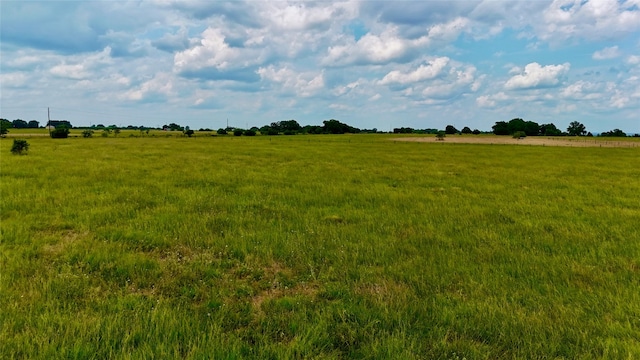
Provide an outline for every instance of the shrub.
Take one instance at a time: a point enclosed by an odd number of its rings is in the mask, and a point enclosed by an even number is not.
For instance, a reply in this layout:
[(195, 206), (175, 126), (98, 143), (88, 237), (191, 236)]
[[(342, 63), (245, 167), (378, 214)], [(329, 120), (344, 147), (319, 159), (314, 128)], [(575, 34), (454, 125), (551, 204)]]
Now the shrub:
[(444, 131), (438, 131), (438, 133), (436, 135), (436, 140), (441, 141), (443, 141), (446, 135), (446, 132)]
[(525, 132), (523, 131), (517, 131), (511, 136), (515, 139), (521, 139), (526, 137), (527, 136)]
[(256, 132), (255, 131), (250, 129), (251, 130), (247, 130), (242, 133), (246, 136), (255, 136), (256, 134)]
[(68, 128), (64, 126), (59, 126), (61, 127), (56, 127), (50, 134), (51, 138), (67, 138), (69, 134), (69, 130)]
[(184, 133), (186, 136), (191, 137), (194, 135), (194, 131), (190, 129), (189, 130), (185, 130)]
[(233, 131), (233, 135), (236, 136), (240, 136), (245, 132), (241, 129), (236, 129)]
[(85, 138), (91, 138), (93, 135), (94, 131), (92, 130), (86, 130), (82, 131), (82, 136)]
[(225, 129), (221, 128), (217, 130), (217, 134), (222, 135), (226, 135), (227, 133), (227, 131)]
[(29, 143), (25, 140), (18, 139), (14, 139), (14, 141), (11, 149), (11, 153), (18, 155), (21, 155), (26, 154), (29, 148)]

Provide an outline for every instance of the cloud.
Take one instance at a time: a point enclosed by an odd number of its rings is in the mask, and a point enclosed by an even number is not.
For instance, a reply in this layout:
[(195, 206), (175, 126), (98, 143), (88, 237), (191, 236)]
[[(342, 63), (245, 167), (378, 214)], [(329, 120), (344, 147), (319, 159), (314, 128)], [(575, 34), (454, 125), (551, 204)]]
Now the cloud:
[(500, 103), (504, 103), (510, 101), (512, 98), (503, 92), (499, 92), (492, 95), (483, 95), (476, 98), (476, 103), (479, 107), (486, 108), (492, 108), (496, 107)]
[(8, 73), (4, 72), (0, 74), (0, 83), (2, 83), (2, 87), (10, 87), (15, 88), (22, 87), (27, 84), (28, 78), (24, 72), (14, 72)]
[(263, 62), (262, 55), (259, 49), (243, 47), (232, 47), (225, 40), (225, 36), (220, 29), (209, 27), (202, 33), (202, 37), (198, 44), (193, 47), (180, 52), (176, 53), (174, 57), (174, 71), (183, 76), (192, 78), (215, 79), (221, 79), (243, 81), (256, 81), (255, 70), (255, 66)]
[(86, 56), (78, 56), (70, 57), (61, 64), (53, 66), (50, 70), (51, 74), (58, 77), (77, 80), (89, 78), (98, 67), (111, 64), (112, 62), (110, 55), (112, 50), (108, 47), (99, 52)]
[(582, 38), (592, 40), (605, 40), (625, 37), (640, 29), (640, 12), (638, 0), (601, 0), (595, 1), (555, 0), (544, 12), (541, 21), (531, 23), (540, 38), (546, 41), (556, 42)]
[(611, 47), (606, 47), (603, 49), (599, 51), (594, 52), (592, 56), (593, 60), (604, 60), (613, 59), (619, 57), (621, 54), (619, 50), (618, 46), (613, 46)]
[(428, 61), (426, 65), (421, 65), (416, 69), (408, 73), (404, 73), (398, 70), (394, 70), (390, 72), (381, 80), (378, 83), (382, 85), (397, 84), (406, 84), (413, 83), (435, 78), (442, 73), (449, 62), (449, 57), (440, 57)]
[(311, 72), (303, 73), (298, 73), (286, 67), (277, 70), (272, 64), (271, 66), (259, 68), (257, 72), (263, 80), (266, 80), (278, 84), (280, 84), (285, 91), (293, 91), (299, 96), (304, 97), (308, 97), (313, 95), (324, 88), (325, 83), (323, 73), (315, 73)]
[(631, 65), (636, 65), (640, 64), (640, 56), (632, 55), (627, 58), (627, 63)]
[(390, 62), (406, 62), (411, 56), (411, 51), (421, 45), (423, 45), (427, 42), (427, 38), (423, 37), (418, 39), (404, 39), (397, 34), (397, 29), (393, 28), (389, 28), (379, 35), (369, 33), (363, 36), (357, 41), (350, 37), (342, 42), (342, 44), (333, 45), (328, 48), (327, 55), (323, 60), (323, 64), (330, 66), (343, 66), (355, 64), (361, 65), (368, 64), (382, 64)]
[(592, 82), (580, 80), (566, 87), (562, 90), (561, 95), (565, 98), (575, 100), (594, 100), (602, 98), (603, 93), (602, 92), (603, 89), (597, 84)]
[(166, 33), (163, 37), (157, 40), (152, 41), (151, 45), (160, 50), (171, 53), (187, 49), (191, 45), (185, 28), (181, 28), (178, 32), (174, 34), (170, 33)]
[(568, 72), (570, 68), (570, 63), (565, 63), (561, 65), (554, 65), (542, 66), (535, 62), (527, 65), (522, 73), (511, 78), (505, 83), (505, 88), (509, 90), (530, 89), (557, 86), (560, 82), (560, 77)]
[(124, 100), (142, 102), (152, 102), (165, 101), (169, 96), (174, 95), (174, 82), (170, 73), (158, 73), (155, 77), (128, 91), (127, 91), (119, 97)]

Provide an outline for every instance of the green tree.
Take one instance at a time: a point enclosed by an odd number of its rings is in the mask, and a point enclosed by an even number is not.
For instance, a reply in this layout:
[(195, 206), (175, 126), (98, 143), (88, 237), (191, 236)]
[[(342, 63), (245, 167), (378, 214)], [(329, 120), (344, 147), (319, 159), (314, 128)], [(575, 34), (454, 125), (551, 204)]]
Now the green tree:
[(441, 131), (443, 130), (439, 131), (438, 131), (436, 135), (436, 140), (441, 141), (443, 141), (446, 136), (446, 131)]
[(32, 120), (28, 122), (28, 128), (38, 128), (39, 126), (39, 122), (36, 120)]
[(82, 136), (85, 138), (91, 138), (93, 135), (94, 131), (89, 129), (87, 129), (82, 131)]
[(67, 138), (69, 134), (69, 129), (67, 126), (63, 125), (59, 125), (52, 131), (50, 133), (51, 138)]
[(462, 134), (471, 134), (472, 132), (472, 131), (469, 127), (465, 126), (461, 131)]
[(609, 137), (625, 137), (628, 135), (623, 131), (621, 130), (616, 128), (616, 129), (606, 132), (601, 133), (600, 136)]
[(509, 135), (510, 133), (509, 129), (509, 125), (508, 123), (503, 121), (501, 121), (494, 123), (496, 124), (492, 127), (494, 135)]
[(8, 132), (8, 129), (12, 127), (12, 123), (6, 119), (0, 119), (0, 136), (4, 137)]
[(25, 140), (18, 139), (14, 139), (14, 141), (11, 149), (11, 153), (18, 155), (21, 155), (26, 154), (29, 148), (29, 143)]
[(586, 135), (587, 131), (585, 125), (577, 121), (574, 121), (570, 123), (568, 128), (567, 129), (567, 133), (571, 136), (581, 136)]
[(228, 133), (227, 130), (223, 129), (225, 128), (221, 128), (217, 130), (217, 134), (220, 135), (226, 135)]
[(447, 125), (445, 129), (445, 133), (448, 134), (455, 134), (459, 132), (453, 125)]
[(558, 136), (562, 135), (562, 131), (556, 127), (553, 123), (549, 123), (551, 124), (544, 124), (539, 127), (539, 134), (542, 136)]
[(539, 133), (539, 124), (535, 122), (531, 121), (526, 121), (524, 125), (524, 129), (523, 132), (528, 136), (537, 136)]
[(17, 119), (13, 121), (12, 124), (14, 128), (26, 128), (28, 127), (28, 123), (25, 121), (21, 119)]
[(194, 131), (189, 128), (189, 126), (186, 126), (184, 132), (185, 135), (189, 137), (192, 137), (194, 135)]
[(323, 132), (326, 133), (337, 134), (352, 133), (356, 133), (360, 132), (360, 130), (334, 119), (333, 119), (323, 121)]

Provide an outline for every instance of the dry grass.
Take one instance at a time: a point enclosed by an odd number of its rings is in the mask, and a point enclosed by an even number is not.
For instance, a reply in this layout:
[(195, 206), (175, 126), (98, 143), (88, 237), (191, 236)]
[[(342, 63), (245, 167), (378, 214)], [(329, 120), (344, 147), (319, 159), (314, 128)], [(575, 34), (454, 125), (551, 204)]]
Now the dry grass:
[(575, 147), (640, 147), (640, 141), (629, 140), (632, 138), (625, 138), (613, 140), (609, 138), (577, 137), (528, 137), (521, 139), (515, 139), (509, 136), (467, 136), (449, 135), (442, 141), (438, 141), (434, 136), (392, 138), (395, 141), (426, 142), (443, 143), (487, 144), (519, 145), (534, 146), (552, 146)]

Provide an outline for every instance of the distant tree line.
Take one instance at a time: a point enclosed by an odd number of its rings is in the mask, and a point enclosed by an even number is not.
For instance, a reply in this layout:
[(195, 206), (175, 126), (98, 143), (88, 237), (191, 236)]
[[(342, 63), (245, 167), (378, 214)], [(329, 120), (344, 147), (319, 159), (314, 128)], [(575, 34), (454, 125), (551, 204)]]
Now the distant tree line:
[(10, 121), (6, 119), (0, 119), (0, 120), (5, 127), (10, 128), (39, 128), (39, 123), (37, 120), (33, 120), (27, 121), (21, 119), (17, 119), (12, 121)]
[[(398, 134), (437, 134), (441, 132), (448, 135), (459, 134), (471, 134), (492, 133), (496, 135), (527, 136), (593, 136), (591, 132), (587, 131), (585, 125), (577, 121), (572, 121), (564, 132), (553, 123), (539, 124), (533, 121), (526, 121), (520, 118), (515, 118), (509, 121), (498, 121), (492, 127), (492, 132), (483, 132), (477, 129), (473, 130), (467, 126), (459, 130), (454, 125), (447, 125), (444, 130), (432, 128), (416, 129), (409, 127), (394, 128), (392, 132)], [(381, 132), (376, 129), (361, 129), (354, 127), (335, 119), (326, 120), (320, 125), (310, 125), (302, 126), (295, 119), (273, 122), (268, 125), (246, 129), (232, 127), (220, 128), (216, 132), (221, 135), (230, 133), (236, 136), (275, 135), (315, 134), (374, 133)], [(151, 127), (129, 125), (125, 127), (119, 127), (113, 124), (106, 126), (102, 124), (98, 124), (87, 127), (77, 127), (77, 129), (96, 130), (103, 130), (103, 136), (113, 133), (117, 136), (121, 129), (136, 130), (148, 133)], [(20, 119), (10, 121), (6, 119), (0, 119), (0, 135), (4, 135), (12, 128), (38, 128), (41, 124), (36, 120), (27, 121)], [(66, 136), (69, 129), (74, 128), (68, 120), (52, 120), (45, 125), (56, 129), (65, 127), (66, 131), (61, 129), (56, 135)], [(187, 136), (193, 136), (195, 131), (173, 122), (156, 129), (168, 131), (181, 131)], [(626, 137), (626, 133), (619, 129), (601, 133), (597, 136), (618, 137)], [(198, 131), (214, 131), (202, 128)], [(640, 134), (628, 135), (638, 137)]]

